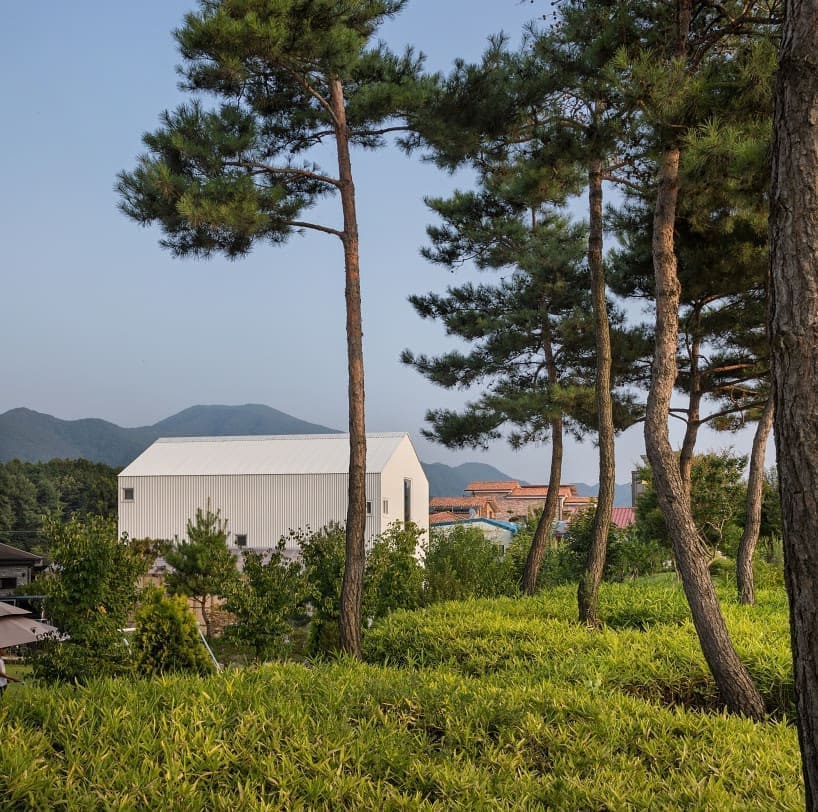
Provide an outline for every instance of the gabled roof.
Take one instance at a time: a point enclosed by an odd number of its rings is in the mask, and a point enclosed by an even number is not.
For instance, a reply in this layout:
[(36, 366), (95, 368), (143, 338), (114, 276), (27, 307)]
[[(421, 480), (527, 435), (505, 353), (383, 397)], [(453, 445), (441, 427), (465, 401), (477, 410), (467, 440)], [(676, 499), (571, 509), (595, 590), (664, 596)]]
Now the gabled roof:
[[(160, 438), (121, 472), (120, 476), (205, 475), (299, 474), (347, 474), (349, 465), (349, 434), (309, 435)], [(377, 473), (382, 471), (401, 443), (410, 441), (407, 433), (367, 433), (367, 473)]]
[(430, 514), (429, 520), (430, 526), (435, 526), (439, 524), (445, 524), (458, 523), (462, 522), (463, 518), (462, 514), (456, 514), (452, 512), (447, 512), (443, 511), (438, 513)]
[(0, 543), (0, 562), (18, 564), (37, 567), (42, 565), (42, 556), (38, 555), (13, 547), (4, 543)]
[(636, 520), (635, 513), (635, 508), (631, 507), (615, 507), (612, 509), (611, 520), (614, 525), (619, 528), (624, 528), (634, 525)]

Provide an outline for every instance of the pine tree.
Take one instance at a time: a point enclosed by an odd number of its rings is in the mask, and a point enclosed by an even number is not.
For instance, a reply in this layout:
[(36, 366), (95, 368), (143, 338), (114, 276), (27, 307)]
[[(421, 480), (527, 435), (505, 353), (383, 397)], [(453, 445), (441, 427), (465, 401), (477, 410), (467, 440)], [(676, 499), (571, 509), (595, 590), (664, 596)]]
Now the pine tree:
[(815, 124), (818, 113), (818, 73), (815, 69), (815, 56), (818, 52), (818, 9), (817, 4), (787, 1), (785, 9), (775, 96), (773, 166), (770, 219), (771, 283), (770, 331), (773, 390), (775, 401), (775, 432), (782, 508), (786, 583), (789, 596), (798, 729), (806, 791), (806, 809), (818, 810), (818, 642), (815, 635), (818, 628), (818, 545), (818, 429), (816, 397), (818, 390), (818, 261), (818, 134)]
[[(162, 244), (180, 256), (208, 256), (219, 251), (232, 258), (247, 254), (256, 242), (282, 243), (299, 230), (313, 230), (339, 238), (344, 253), (350, 449), (348, 508), (346, 522), (347, 565), (341, 604), (340, 629), (344, 650), (360, 657), (360, 614), (364, 560), (366, 451), (359, 245), (355, 191), (350, 152), (351, 147), (377, 148), (388, 132), (401, 128), (399, 117), (417, 102), (420, 60), (409, 51), (401, 58), (369, 42), (380, 24), (403, 8), (405, 0), (200, 0), (199, 10), (186, 16), (184, 26), (175, 33), (184, 61), (181, 70), (186, 91), (213, 95), (221, 103), (209, 110), (198, 99), (162, 116), (162, 128), (143, 137), (148, 150), (134, 171), (121, 173), (118, 186), (124, 212), (142, 224), (159, 223), (165, 234)], [(304, 218), (304, 212), (323, 196), (339, 195), (343, 224), (340, 228)], [(309, 159), (311, 149), (324, 142), (334, 143), (338, 173), (328, 172)]]
[(731, 711), (757, 718), (764, 717), (763, 701), (731, 643), (707, 565), (707, 550), (696, 529), (680, 468), (670, 444), (668, 425), (671, 398), (677, 375), (678, 312), (681, 294), (675, 234), (680, 183), (680, 167), (686, 136), (707, 119), (716, 117), (730, 86), (720, 81), (743, 40), (756, 34), (769, 35), (774, 31), (768, 3), (726, 3), (715, 5), (684, 0), (676, 4), (650, 3), (643, 6), (651, 14), (651, 25), (643, 27), (641, 41), (620, 52), (612, 68), (618, 73), (620, 86), (634, 109), (642, 110), (644, 125), (651, 130), (658, 173), (652, 224), (652, 254), (656, 300), (655, 343), (651, 385), (646, 407), (645, 440), (659, 502), (671, 536), (674, 552), (700, 643), (723, 700)]

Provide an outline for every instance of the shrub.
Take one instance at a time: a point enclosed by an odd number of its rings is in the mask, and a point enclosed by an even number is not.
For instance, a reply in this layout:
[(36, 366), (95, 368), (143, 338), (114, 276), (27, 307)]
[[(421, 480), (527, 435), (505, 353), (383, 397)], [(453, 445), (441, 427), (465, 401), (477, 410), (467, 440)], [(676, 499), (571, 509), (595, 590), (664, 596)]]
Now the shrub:
[(284, 543), (282, 539), (277, 549), (270, 552), (266, 562), (260, 553), (245, 550), (242, 576), (230, 586), (224, 608), (236, 616), (237, 622), (226, 628), (226, 635), (230, 638), (253, 648), (256, 660), (265, 660), (284, 655), (290, 647), (292, 625), (305, 598), (306, 584), (301, 563), (284, 557)]
[[(281, 663), (207, 678), (176, 676), (150, 681), (94, 681), (82, 690), (27, 688), (10, 696), (1, 710), (5, 745), (0, 750), (0, 807), (10, 809), (449, 809), (804, 809), (796, 731), (792, 726), (658, 707), (609, 688), (592, 673), (584, 683), (549, 680), (524, 670), (476, 679), (442, 668), (419, 672), (342, 662), (307, 667)], [(557, 651), (569, 663), (568, 645)]]
[(299, 544), (306, 578), (306, 598), (312, 609), (312, 618), (308, 643), (308, 653), (313, 654), (340, 650), (340, 640), (338, 628), (341, 589), (345, 567), (345, 532), (342, 525), (331, 524), (312, 534), (308, 527), (306, 531), (291, 531), (291, 538)]
[(82, 682), (92, 677), (127, 673), (131, 667), (129, 651), (120, 631), (133, 611), (137, 596), (137, 580), (147, 569), (147, 560), (125, 540), (117, 539), (115, 520), (98, 517), (75, 518), (66, 523), (48, 519), (44, 525), (54, 562), (52, 573), (38, 580), (38, 584), (46, 596), (45, 608), (48, 616), (68, 641), (47, 640), (32, 654), (33, 675), (44, 679)]
[(367, 556), (363, 604), (364, 617), (377, 618), (382, 617), (397, 609), (414, 609), (422, 604), (424, 572), (416, 556), (422, 530), (412, 523), (406, 524), (395, 522), (378, 538)]
[(192, 672), (205, 675), (213, 670), (213, 665), (200, 637), (196, 620), (183, 596), (166, 596), (158, 587), (149, 587), (143, 594), (141, 605), (136, 614), (136, 629), (133, 642), (133, 648), (137, 673), (145, 675), (155, 675), (178, 672)]
[(426, 601), (430, 602), (448, 600), (456, 600), (473, 597), (488, 597), (514, 593), (517, 589), (512, 568), (504, 564), (502, 549), (487, 539), (479, 529), (462, 525), (454, 525), (444, 530), (433, 530), (425, 554)]

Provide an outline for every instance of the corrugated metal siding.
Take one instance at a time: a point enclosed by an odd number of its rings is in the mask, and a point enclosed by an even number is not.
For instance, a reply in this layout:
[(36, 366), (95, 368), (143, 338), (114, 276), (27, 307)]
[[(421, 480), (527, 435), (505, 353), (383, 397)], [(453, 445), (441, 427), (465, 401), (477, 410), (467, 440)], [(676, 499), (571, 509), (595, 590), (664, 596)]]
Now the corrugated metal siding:
[[(142, 477), (119, 475), (119, 531), (135, 538), (171, 539), (175, 536), (185, 537), (187, 520), (193, 518), (198, 508), (205, 509), (209, 500), (212, 510), (220, 509), (222, 517), (227, 520), (231, 544), (235, 534), (246, 534), (248, 547), (272, 547), (283, 536), (287, 537), (291, 529), (319, 529), (332, 521), (343, 523), (346, 519), (348, 474), (294, 475), (254, 475), (225, 476), (148, 476)], [(367, 544), (381, 531), (379, 504), (381, 499), (380, 474), (366, 474), (367, 499), (373, 501), (373, 514), (367, 518)], [(134, 488), (133, 501), (123, 500), (123, 488)]]

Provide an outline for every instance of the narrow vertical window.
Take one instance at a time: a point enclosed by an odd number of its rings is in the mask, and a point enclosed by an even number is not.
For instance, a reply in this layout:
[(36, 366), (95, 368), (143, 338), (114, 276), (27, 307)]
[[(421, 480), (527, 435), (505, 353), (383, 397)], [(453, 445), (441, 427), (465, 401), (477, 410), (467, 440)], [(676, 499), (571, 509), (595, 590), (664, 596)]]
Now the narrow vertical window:
[(404, 502), (404, 522), (408, 523), (412, 520), (411, 515), (411, 479), (404, 479), (404, 486), (403, 490)]
[(371, 516), (372, 512), (372, 502), (370, 501), (366, 501), (366, 514)]
[(384, 499), (383, 502), (382, 506), (382, 510), (383, 514), (388, 514), (389, 512), (389, 504), (387, 499)]

